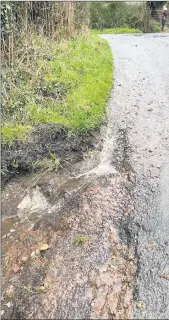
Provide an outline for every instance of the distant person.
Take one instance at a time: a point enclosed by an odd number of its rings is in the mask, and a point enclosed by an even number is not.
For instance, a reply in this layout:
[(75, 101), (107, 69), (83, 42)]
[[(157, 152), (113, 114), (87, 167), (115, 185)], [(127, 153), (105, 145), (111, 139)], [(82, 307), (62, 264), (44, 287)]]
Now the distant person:
[(165, 6), (163, 6), (162, 17), (161, 24), (162, 22), (162, 27), (161, 32), (164, 32), (165, 22), (166, 24), (167, 11), (167, 7)]

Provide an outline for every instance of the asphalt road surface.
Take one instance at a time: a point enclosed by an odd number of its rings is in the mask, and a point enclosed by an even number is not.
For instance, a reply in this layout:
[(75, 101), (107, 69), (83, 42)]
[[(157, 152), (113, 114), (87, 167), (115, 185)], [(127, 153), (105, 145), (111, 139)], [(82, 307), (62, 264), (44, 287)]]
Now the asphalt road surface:
[(134, 205), (134, 211), (129, 220), (128, 225), (131, 243), (135, 248), (135, 253), (137, 257), (137, 263), (136, 280), (134, 296), (137, 301), (140, 301), (139, 308), (135, 308), (134, 317), (140, 319), (169, 319), (169, 313), (169, 264), (169, 35), (149, 35), (138, 36), (136, 35), (104, 36), (109, 42), (113, 52), (115, 67), (115, 84), (111, 104), (110, 117), (117, 127), (124, 129), (128, 139), (130, 165), (135, 174), (135, 182), (133, 191)]

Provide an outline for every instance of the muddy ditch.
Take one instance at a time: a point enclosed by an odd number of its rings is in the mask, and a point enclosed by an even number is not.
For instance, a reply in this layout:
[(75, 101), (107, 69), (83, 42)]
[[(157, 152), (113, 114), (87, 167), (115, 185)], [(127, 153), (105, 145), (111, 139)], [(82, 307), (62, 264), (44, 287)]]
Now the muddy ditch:
[(86, 135), (78, 134), (69, 134), (66, 128), (53, 124), (48, 125), (41, 125), (34, 127), (31, 135), (27, 141), (23, 143), (16, 141), (10, 146), (2, 144), (1, 159), (2, 174), (1, 175), (2, 189), (11, 178), (28, 173), (47, 170), (51, 171), (63, 167), (70, 166), (74, 163), (83, 159), (84, 157), (84, 153), (92, 149), (96, 149), (100, 150), (100, 143), (98, 138), (99, 134), (99, 130)]

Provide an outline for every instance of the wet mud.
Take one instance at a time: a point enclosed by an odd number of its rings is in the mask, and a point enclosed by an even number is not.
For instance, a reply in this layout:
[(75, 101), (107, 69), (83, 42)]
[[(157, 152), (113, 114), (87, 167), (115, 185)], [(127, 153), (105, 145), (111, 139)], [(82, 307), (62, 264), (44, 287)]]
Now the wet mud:
[(100, 150), (100, 143), (97, 137), (99, 132), (88, 135), (69, 134), (66, 128), (53, 124), (49, 124), (47, 125), (40, 125), (33, 128), (32, 132), (28, 138), (28, 141), (22, 142), (15, 141), (12, 145), (2, 145), (2, 153), (1, 157), (2, 173), (1, 177), (2, 183), (2, 189), (11, 178), (29, 173), (47, 170), (57, 169), (61, 167), (70, 166), (76, 162), (84, 159), (84, 153), (94, 148)]

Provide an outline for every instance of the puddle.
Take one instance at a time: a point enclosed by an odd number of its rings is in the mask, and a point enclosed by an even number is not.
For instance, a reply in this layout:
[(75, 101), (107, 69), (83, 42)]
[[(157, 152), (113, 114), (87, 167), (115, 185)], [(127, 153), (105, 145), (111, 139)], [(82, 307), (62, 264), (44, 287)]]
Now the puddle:
[(6, 260), (9, 255), (9, 253), (7, 253), (11, 251), (11, 246), (19, 241), (19, 238), (22, 232), (29, 229), (33, 227), (33, 225), (31, 225), (31, 222), (24, 222), (22, 223), (18, 217), (11, 217), (13, 218), (8, 218), (3, 221), (1, 225), (1, 231), (2, 229), (1, 238), (2, 236), (1, 246), (2, 250), (1, 255), (1, 259), (3, 268), (3, 272), (5, 269), (6, 271), (7, 265), (4, 270), (4, 264), (6, 264)]
[[(12, 235), (11, 236), (15, 233), (16, 233), (16, 230), (17, 229), (20, 221), (19, 218), (15, 217), (11, 218), (8, 218), (2, 222), (1, 226), (2, 228), (2, 238), (5, 238), (6, 235), (9, 234), (9, 233)], [(10, 232), (10, 230), (15, 230), (15, 231), (12, 231), (11, 233)]]
[(84, 182), (84, 176), (82, 175), (78, 176), (77, 178), (73, 178), (69, 179), (62, 184), (58, 190), (59, 195), (60, 193), (60, 192), (64, 191), (69, 192), (76, 190), (77, 190), (83, 186)]

